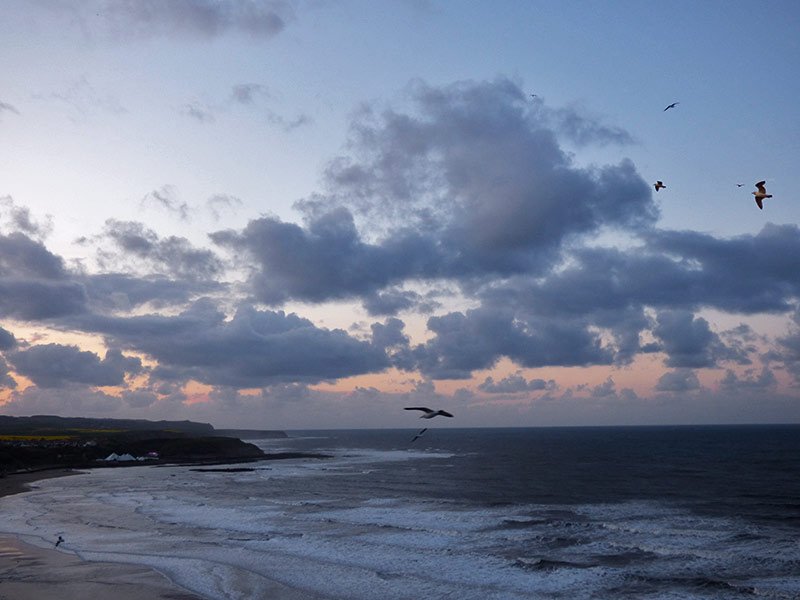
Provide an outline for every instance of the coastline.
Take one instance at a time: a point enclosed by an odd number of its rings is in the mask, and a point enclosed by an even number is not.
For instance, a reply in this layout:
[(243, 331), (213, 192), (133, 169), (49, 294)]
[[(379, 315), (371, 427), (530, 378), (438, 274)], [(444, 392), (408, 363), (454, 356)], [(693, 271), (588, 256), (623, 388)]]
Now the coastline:
[[(84, 600), (88, 598), (112, 597), (116, 600), (206, 600), (178, 586), (156, 570), (136, 565), (85, 561), (72, 552), (42, 548), (23, 541), (17, 536), (0, 532), (0, 600)], [(0, 478), (0, 498), (33, 490), (37, 481), (77, 474), (81, 471), (66, 469), (51, 469), (38, 471), (8, 474)]]
[(150, 568), (133, 565), (84, 561), (71, 552), (45, 549), (26, 543), (14, 535), (0, 534), (0, 600), (83, 600), (90, 598), (112, 597), (116, 600), (202, 600), (204, 599), (174, 584), (161, 574)]
[[(134, 564), (85, 560), (70, 549), (68, 542), (59, 549), (40, 546), (38, 539), (33, 543), (26, 541), (26, 536), (3, 531), (0, 526), (0, 600), (85, 600), (93, 597), (120, 600), (210, 600), (208, 597), (180, 586), (155, 568)], [(21, 471), (0, 475), (0, 510), (3, 497), (37, 490), (38, 481), (86, 473), (92, 469), (58, 467), (31, 471)], [(317, 597), (274, 581), (262, 591), (264, 600), (311, 600)], [(158, 467), (180, 466), (187, 467), (256, 462), (251, 459), (228, 460), (208, 459), (199, 461), (145, 466)], [(293, 458), (329, 458), (324, 455), (296, 453), (281, 453), (265, 456), (262, 460)], [(213, 472), (233, 472), (253, 470), (247, 467), (209, 468)], [(129, 466), (116, 465), (110, 468), (125, 468)], [(128, 467), (135, 469), (139, 464), (133, 464)], [(110, 466), (96, 467), (104, 470)]]
[(41, 480), (74, 475), (80, 473), (80, 471), (66, 468), (60, 468), (56, 469), (51, 469), (34, 471), (7, 473), (0, 477), (0, 498), (7, 496), (30, 491), (32, 485)]

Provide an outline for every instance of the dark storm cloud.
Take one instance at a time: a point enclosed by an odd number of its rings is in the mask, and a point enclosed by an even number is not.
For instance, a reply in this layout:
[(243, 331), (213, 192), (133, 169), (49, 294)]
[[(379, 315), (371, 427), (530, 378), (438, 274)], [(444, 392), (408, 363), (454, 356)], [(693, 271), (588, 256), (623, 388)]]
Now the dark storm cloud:
[[(83, 13), (84, 25), (90, 30), (105, 28), (111, 37), (149, 37), (182, 35), (210, 38), (229, 33), (241, 33), (257, 38), (269, 38), (281, 32), (292, 15), (291, 4), (281, 0), (96, 0), (79, 4), (74, 10), (79, 14)], [(51, 3), (51, 8), (63, 10), (60, 3)]]
[(800, 308), (794, 312), (792, 325), (784, 336), (780, 336), (777, 340), (777, 349), (770, 353), (770, 359), (784, 363), (789, 372), (794, 376), (796, 382), (800, 382)]
[[(417, 110), (413, 113), (363, 111), (352, 125), (349, 155), (332, 160), (326, 172), (327, 192), (297, 205), (307, 216), (303, 227), (273, 218), (254, 219), (242, 232), (218, 232), (212, 239), (250, 254), (259, 267), (251, 282), (259, 300), (272, 304), (292, 299), (319, 302), (331, 299), (364, 296), (372, 301), (383, 288), (410, 280), (452, 279), (459, 280), (547, 271), (565, 241), (606, 226), (638, 229), (651, 226), (657, 215), (649, 189), (630, 162), (590, 169), (578, 168), (558, 145), (557, 133), (527, 107), (524, 93), (512, 82), (502, 79), (486, 83), (467, 82), (439, 88), (416, 84), (410, 92)], [(381, 236), (367, 240), (359, 230), (356, 221), (380, 225)]]
[(651, 252), (662, 252), (672, 256), (676, 262), (669, 276), (679, 275), (687, 285), (688, 300), (732, 312), (785, 312), (792, 308), (792, 299), (800, 294), (800, 278), (796, 277), (800, 270), (800, 230), (797, 225), (777, 225), (767, 223), (757, 235), (745, 235), (727, 239), (721, 239), (698, 232), (653, 230), (645, 238)]
[[(179, 380), (191, 378), (204, 383), (240, 388), (262, 387), (270, 383), (285, 381), (315, 382), (379, 371), (391, 365), (383, 347), (353, 338), (343, 331), (318, 328), (306, 319), (279, 311), (260, 311), (250, 307), (241, 307), (230, 320), (209, 300), (199, 300), (181, 314), (174, 316), (151, 315), (127, 317), (86, 316), (74, 323), (84, 330), (99, 333), (116, 346), (148, 354), (159, 362), (159, 367), (153, 372), (154, 376)], [(390, 324), (394, 329), (400, 325)]]
[(604, 346), (598, 334), (587, 327), (589, 323), (549, 319), (540, 319), (521, 322), (507, 312), (482, 308), (452, 313), (439, 317), (430, 317), (427, 328), (436, 335), (431, 340), (414, 348), (414, 354), (422, 373), (435, 379), (468, 378), (473, 370), (490, 368), (504, 355), (523, 367), (558, 366), (579, 366), (595, 364), (612, 364), (614, 355), (612, 350)]
[(17, 342), (16, 338), (13, 333), (8, 331), (2, 327), (0, 327), (0, 351), (10, 350), (16, 346)]
[(434, 240), (425, 239), (408, 232), (379, 245), (364, 242), (359, 236), (351, 213), (342, 207), (309, 219), (306, 228), (271, 217), (265, 217), (251, 221), (241, 233), (227, 231), (212, 233), (211, 237), (216, 243), (248, 253), (260, 262), (260, 270), (253, 275), (251, 284), (258, 299), (269, 304), (279, 304), (292, 298), (317, 302), (369, 293), (382, 288), (394, 280), (402, 280), (416, 268), (432, 271), (436, 269), (435, 258), (437, 253)]
[(9, 367), (6, 361), (0, 356), (0, 389), (15, 389), (17, 386), (16, 381), (12, 378), (10, 374)]
[(364, 307), (370, 315), (395, 315), (401, 311), (414, 309), (424, 312), (432, 312), (437, 304), (428, 298), (425, 298), (416, 292), (392, 288), (383, 291), (365, 295), (363, 299)]
[(80, 312), (85, 309), (86, 297), (84, 287), (71, 279), (62, 259), (48, 250), (41, 242), (32, 239), (21, 233), (17, 232), (6, 235), (0, 234), (0, 317), (8, 317), (24, 320), (33, 320), (59, 317)]
[(733, 371), (728, 368), (724, 377), (720, 382), (720, 386), (724, 389), (738, 392), (747, 389), (753, 391), (765, 391), (774, 388), (778, 383), (777, 379), (771, 370), (766, 366), (758, 373), (750, 372), (746, 373), (744, 377), (739, 376)]
[(187, 239), (175, 236), (160, 238), (157, 233), (138, 222), (120, 221), (110, 219), (105, 224), (104, 236), (115, 244), (121, 254), (105, 253), (100, 255), (106, 266), (118, 259), (134, 258), (146, 262), (152, 269), (188, 279), (207, 279), (220, 274), (224, 268), (220, 260), (212, 251), (194, 247)]
[(183, 305), (194, 297), (205, 295), (224, 289), (224, 285), (213, 281), (177, 280), (164, 276), (153, 275), (135, 276), (122, 273), (106, 273), (87, 276), (82, 280), (91, 309), (102, 313), (107, 312), (131, 311), (145, 304), (149, 304), (156, 308)]
[(494, 394), (510, 394), (529, 391), (555, 390), (557, 386), (554, 380), (532, 379), (527, 381), (519, 372), (508, 376), (496, 382), (493, 377), (489, 376), (478, 387), (481, 391)]
[(660, 339), (663, 345), (663, 350), (667, 355), (666, 365), (670, 367), (683, 368), (702, 368), (715, 367), (720, 359), (735, 360), (745, 364), (749, 363), (746, 357), (733, 352), (729, 347), (725, 346), (717, 334), (711, 331), (709, 324), (705, 319), (699, 317), (695, 318), (691, 312), (679, 310), (675, 311), (662, 311), (657, 318), (657, 323), (652, 333)]
[(671, 392), (686, 392), (700, 389), (700, 383), (694, 371), (690, 369), (678, 369), (664, 374), (660, 377), (655, 387), (656, 391)]
[(68, 274), (62, 258), (49, 251), (41, 242), (32, 239), (23, 233), (16, 232), (5, 235), (0, 234), (0, 278), (10, 277), (31, 278), (50, 280), (64, 279)]
[(108, 350), (104, 359), (100, 359), (94, 352), (82, 351), (76, 346), (69, 346), (56, 344), (34, 345), (28, 349), (7, 353), (6, 356), (16, 372), (28, 378), (40, 387), (57, 388), (69, 383), (77, 383), (101, 386), (111, 386), (123, 384), (126, 374), (136, 374), (142, 371), (141, 361), (137, 358), (123, 356), (119, 350)]
[(42, 239), (52, 231), (52, 221), (49, 216), (41, 223), (34, 220), (28, 208), (16, 204), (11, 196), (0, 197), (0, 214), (6, 221), (9, 228), (30, 236)]

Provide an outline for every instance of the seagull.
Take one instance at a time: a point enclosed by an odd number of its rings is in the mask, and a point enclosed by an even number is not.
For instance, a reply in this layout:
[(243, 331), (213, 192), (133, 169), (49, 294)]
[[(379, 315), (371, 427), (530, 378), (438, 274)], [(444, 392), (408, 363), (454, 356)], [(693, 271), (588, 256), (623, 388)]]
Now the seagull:
[(680, 103), (678, 102), (674, 102), (666, 107), (664, 110), (665, 111), (666, 111), (677, 106)]
[(751, 193), (754, 195), (756, 204), (758, 205), (759, 209), (763, 209), (763, 200), (767, 198), (772, 198), (772, 194), (766, 194), (765, 181), (761, 181), (755, 184), (758, 191)]
[(412, 443), (417, 439), (421, 437), (427, 430), (427, 428), (424, 428), (416, 434), (412, 439), (411, 441)]
[(745, 185), (742, 183), (737, 183), (736, 186), (738, 187), (742, 187)]
[(655, 191), (658, 192), (659, 190), (660, 189), (668, 187), (666, 186), (659, 180), (654, 185)]
[(63, 537), (59, 535), (57, 540), (55, 544), (55, 547), (58, 547), (61, 543), (65, 542), (64, 541)]
[(532, 98), (536, 98), (539, 97), (535, 94), (530, 94), (530, 97)]
[(440, 415), (447, 417), (453, 417), (453, 415), (443, 410), (437, 410), (435, 411), (426, 407), (405, 407), (404, 410), (419, 410), (424, 412), (425, 414), (421, 415), (420, 418), (429, 419), (433, 418)]

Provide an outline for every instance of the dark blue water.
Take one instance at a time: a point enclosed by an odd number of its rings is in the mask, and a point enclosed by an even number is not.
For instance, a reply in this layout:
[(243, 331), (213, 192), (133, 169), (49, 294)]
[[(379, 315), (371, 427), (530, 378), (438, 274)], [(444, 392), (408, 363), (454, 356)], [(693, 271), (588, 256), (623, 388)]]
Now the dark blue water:
[(386, 493), (391, 492), (480, 503), (554, 503), (558, 504), (615, 503), (633, 500), (662, 500), (707, 512), (779, 521), (800, 528), (800, 425), (769, 426), (624, 427), (461, 429), (431, 429), (412, 445), (413, 430), (347, 430), (290, 432), (295, 439), (280, 444), (302, 451), (340, 453), (340, 448), (390, 450), (414, 450), (453, 453), (452, 458), (390, 465), (367, 481), (357, 476), (349, 485), (365, 486)]
[(423, 437), (412, 443), (416, 430), (294, 431), (289, 439), (257, 440), (267, 452), (300, 451), (325, 453), (331, 457), (265, 461), (246, 465), (251, 471), (199, 470), (188, 467), (112, 469), (41, 482), (41, 491), (3, 498), (6, 530), (50, 540), (55, 532), (67, 539), (67, 549), (94, 560), (130, 562), (156, 567), (180, 584), (211, 599), (281, 598), (274, 588), (275, 581), (318, 599), (355, 600), (455, 599), (459, 600), (654, 599), (663, 600), (800, 599), (800, 426), (489, 429), (439, 429), (435, 421)]

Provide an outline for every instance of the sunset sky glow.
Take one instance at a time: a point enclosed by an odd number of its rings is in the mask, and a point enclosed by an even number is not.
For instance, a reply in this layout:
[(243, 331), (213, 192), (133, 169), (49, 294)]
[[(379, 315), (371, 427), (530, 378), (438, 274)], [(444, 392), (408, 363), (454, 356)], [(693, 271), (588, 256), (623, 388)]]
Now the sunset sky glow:
[[(415, 427), (419, 422), (401, 407), (423, 404), (455, 413), (443, 426), (503, 426), (800, 422), (800, 202), (795, 183), (800, 152), (800, 6), (795, 2), (493, 2), (270, 0), (9, 0), (0, 7), (0, 414), (192, 419), (224, 427), (272, 428)], [(751, 193), (760, 179), (772, 195), (759, 211)]]

